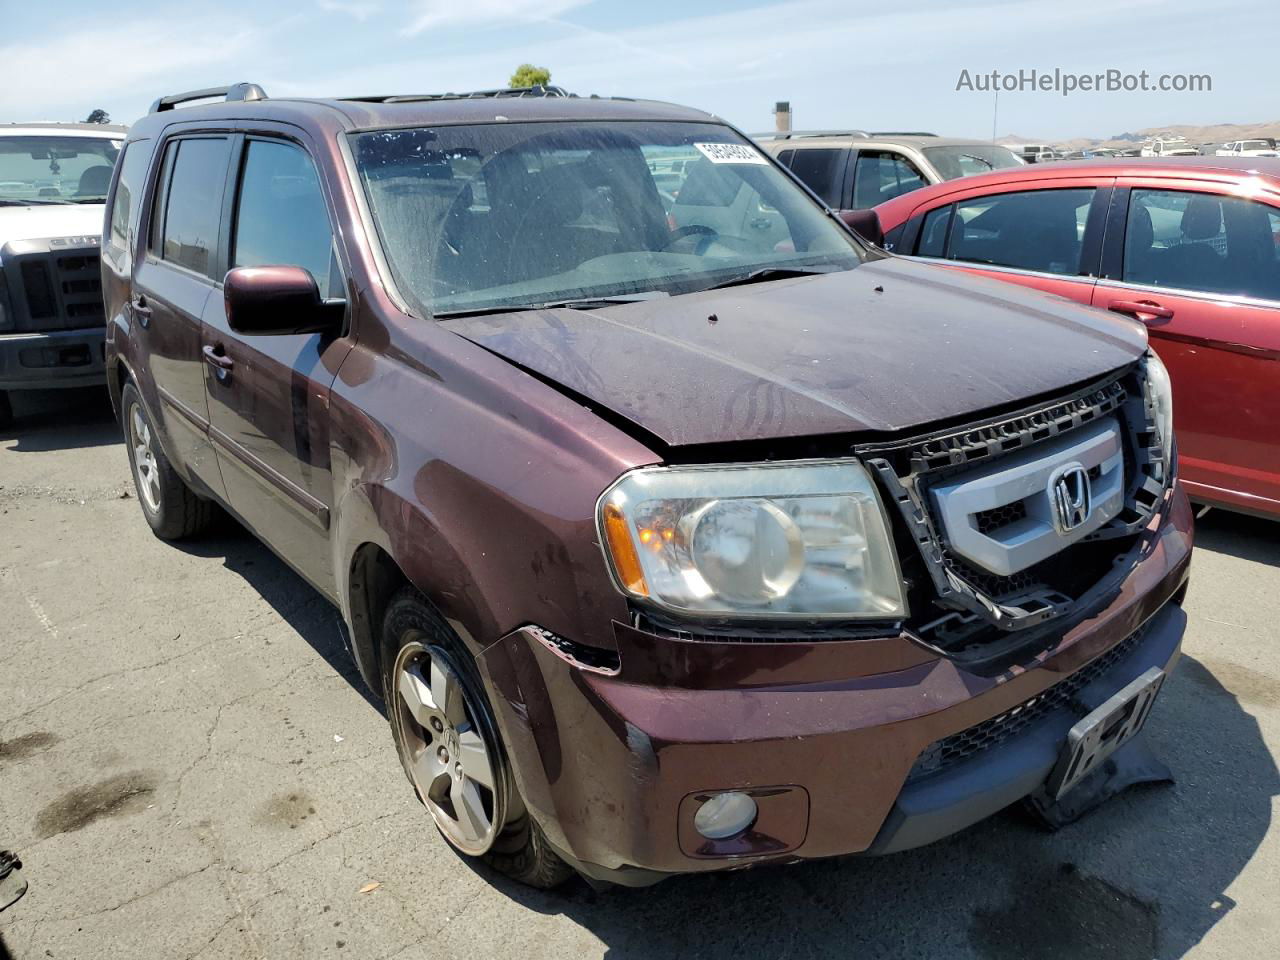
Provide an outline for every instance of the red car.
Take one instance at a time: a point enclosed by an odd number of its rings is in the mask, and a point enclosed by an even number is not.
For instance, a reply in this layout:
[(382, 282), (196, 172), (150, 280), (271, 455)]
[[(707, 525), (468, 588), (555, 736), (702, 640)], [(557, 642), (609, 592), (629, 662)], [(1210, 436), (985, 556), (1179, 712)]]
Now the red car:
[(1280, 517), (1280, 193), (1280, 159), (1189, 157), (1162, 160), (1122, 159), (1019, 167), (942, 183), (890, 200), (875, 209), (879, 224), (854, 224), (865, 232), (881, 231), (885, 247), (901, 255), (935, 260), (947, 266), (1046, 291), (1141, 320), (1149, 329), (1151, 343), (1168, 368), (1174, 385), (1176, 430), (1183, 481), (1194, 500), (1271, 517)]

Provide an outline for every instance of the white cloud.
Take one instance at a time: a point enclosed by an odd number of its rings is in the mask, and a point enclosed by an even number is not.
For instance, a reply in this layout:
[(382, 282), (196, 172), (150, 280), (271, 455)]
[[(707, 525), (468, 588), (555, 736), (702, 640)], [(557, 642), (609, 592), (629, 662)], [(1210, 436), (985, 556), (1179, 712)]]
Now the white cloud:
[(260, 36), (245, 28), (220, 35), (217, 43), (194, 44), (191, 38), (207, 34), (209, 23), (158, 20), (94, 27), (56, 35), (42, 42), (23, 42), (0, 46), (0, 63), (4, 63), (6, 81), (0, 84), (0, 115), (18, 120), (32, 115), (32, 100), (38, 100), (37, 114), (46, 119), (76, 119), (96, 107), (105, 107), (116, 122), (131, 122), (135, 116), (120, 112), (120, 103), (144, 103), (163, 94), (227, 81), (220, 73), (212, 78), (207, 68), (243, 60), (254, 49)]
[(368, 0), (364, 2), (360, 0), (318, 0), (318, 4), (321, 10), (328, 12), (340, 13), (348, 15), (362, 22), (381, 10), (381, 4), (375, 0)]
[(518, 22), (543, 21), (551, 20), (575, 8), (583, 6), (592, 0), (417, 0), (412, 4), (413, 18), (403, 32), (408, 35), (417, 35), (430, 28), (472, 25), (508, 25)]

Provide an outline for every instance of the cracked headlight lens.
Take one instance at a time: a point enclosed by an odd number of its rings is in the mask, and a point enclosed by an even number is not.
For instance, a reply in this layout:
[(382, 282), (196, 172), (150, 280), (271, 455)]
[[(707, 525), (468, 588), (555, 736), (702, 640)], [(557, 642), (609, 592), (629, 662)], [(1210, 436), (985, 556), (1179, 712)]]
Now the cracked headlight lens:
[(1152, 350), (1148, 350), (1143, 360), (1144, 386), (1147, 401), (1154, 414), (1165, 473), (1159, 480), (1166, 481), (1173, 468), (1174, 445), (1173, 404), (1171, 380), (1164, 364)]
[(886, 618), (906, 616), (899, 563), (879, 496), (867, 470), (854, 460), (637, 469), (623, 476), (600, 499), (598, 520), (603, 548), (619, 587), (631, 596), (681, 614), (775, 618)]

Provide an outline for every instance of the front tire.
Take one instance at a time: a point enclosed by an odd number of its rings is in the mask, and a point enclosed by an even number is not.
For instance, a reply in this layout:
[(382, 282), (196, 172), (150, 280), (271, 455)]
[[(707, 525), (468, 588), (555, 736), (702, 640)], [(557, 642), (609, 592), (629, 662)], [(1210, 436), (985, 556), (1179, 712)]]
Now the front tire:
[(382, 641), (382, 680), (387, 713), (402, 765), (419, 798), (442, 835), (458, 852), (482, 859), (500, 873), (541, 889), (549, 889), (567, 880), (574, 872), (550, 847), (541, 829), (524, 810), (508, 774), (505, 754), (488, 699), (469, 652), (421, 593), (409, 586), (393, 597), (384, 618)]
[(134, 383), (127, 383), (122, 392), (121, 406), (127, 451), (139, 502), (148, 523), (157, 537), (166, 540), (178, 540), (193, 536), (207, 529), (213, 516), (213, 504), (195, 494), (173, 468), (164, 453)]
[(11, 404), (7, 391), (0, 390), (0, 430), (10, 426), (13, 418)]

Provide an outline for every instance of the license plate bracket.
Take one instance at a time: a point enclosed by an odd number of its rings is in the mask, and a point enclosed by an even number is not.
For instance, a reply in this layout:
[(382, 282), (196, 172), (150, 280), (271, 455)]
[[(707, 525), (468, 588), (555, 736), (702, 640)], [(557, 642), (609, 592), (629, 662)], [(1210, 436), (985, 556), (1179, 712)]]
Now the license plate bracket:
[(1151, 667), (1074, 725), (1069, 732), (1057, 763), (1046, 784), (1046, 793), (1055, 802), (1101, 765), (1104, 760), (1141, 730), (1145, 723), (1166, 675), (1160, 667)]

